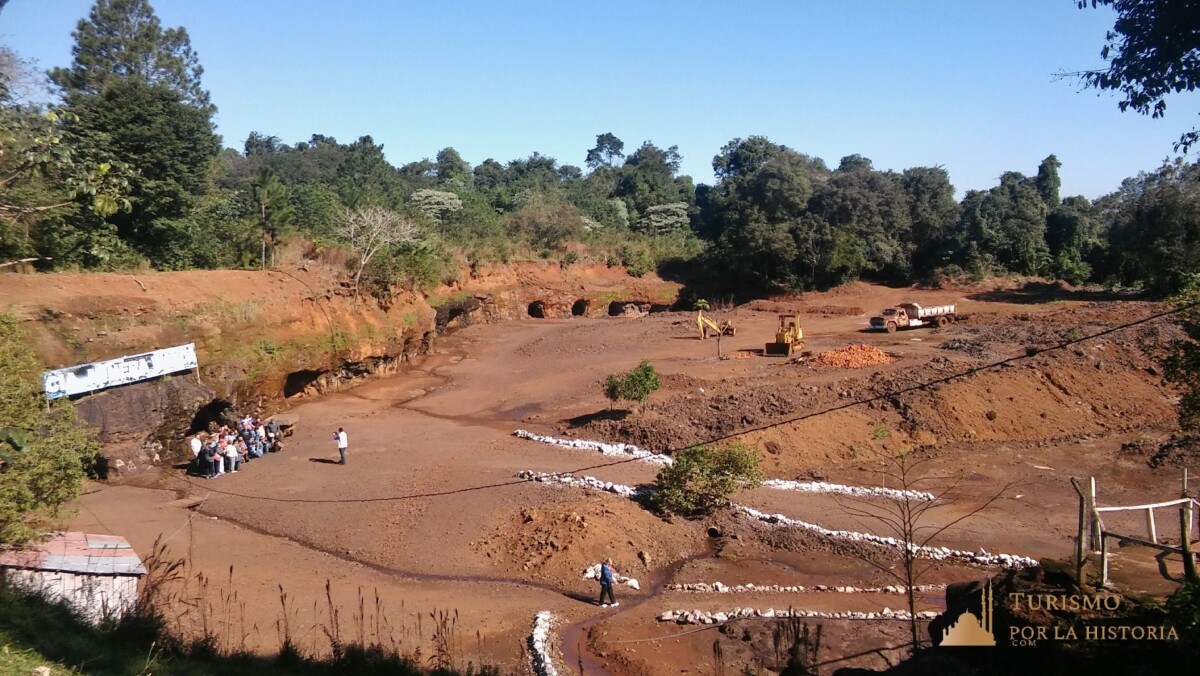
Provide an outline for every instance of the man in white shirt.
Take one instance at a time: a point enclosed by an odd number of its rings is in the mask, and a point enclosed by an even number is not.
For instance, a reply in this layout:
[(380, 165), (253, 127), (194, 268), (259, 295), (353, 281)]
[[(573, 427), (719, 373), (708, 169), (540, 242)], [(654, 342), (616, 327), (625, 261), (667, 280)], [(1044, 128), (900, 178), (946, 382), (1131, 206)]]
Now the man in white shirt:
[(334, 436), (340, 456), (340, 460), (339, 464), (344, 465), (346, 464), (346, 456), (348, 448), (348, 437), (343, 428), (339, 427), (338, 431)]

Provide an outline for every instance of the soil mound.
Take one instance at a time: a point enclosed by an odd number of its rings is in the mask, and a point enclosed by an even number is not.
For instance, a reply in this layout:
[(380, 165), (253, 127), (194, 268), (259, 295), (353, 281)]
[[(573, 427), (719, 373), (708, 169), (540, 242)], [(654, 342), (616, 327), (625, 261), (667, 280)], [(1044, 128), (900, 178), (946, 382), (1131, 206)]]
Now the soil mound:
[(863, 344), (857, 344), (824, 352), (816, 356), (811, 363), (817, 366), (837, 368), (862, 368), (892, 363), (893, 359), (884, 352), (875, 347)]

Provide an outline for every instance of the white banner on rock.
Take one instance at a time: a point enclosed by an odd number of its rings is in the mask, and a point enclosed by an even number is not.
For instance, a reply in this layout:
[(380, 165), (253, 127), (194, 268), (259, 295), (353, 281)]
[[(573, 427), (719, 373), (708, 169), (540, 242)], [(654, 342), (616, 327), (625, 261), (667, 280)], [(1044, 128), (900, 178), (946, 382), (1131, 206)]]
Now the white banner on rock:
[(198, 365), (194, 342), (182, 345), (124, 357), (43, 372), (44, 392), (49, 399), (53, 399), (91, 392), (111, 387), (128, 384), (168, 374), (195, 369)]

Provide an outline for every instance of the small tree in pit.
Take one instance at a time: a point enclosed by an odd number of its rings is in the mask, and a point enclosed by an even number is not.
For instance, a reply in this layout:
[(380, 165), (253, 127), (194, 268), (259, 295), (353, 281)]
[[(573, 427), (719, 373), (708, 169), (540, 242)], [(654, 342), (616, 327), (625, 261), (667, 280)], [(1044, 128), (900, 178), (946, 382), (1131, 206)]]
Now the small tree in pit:
[(622, 375), (611, 374), (601, 383), (605, 396), (611, 401), (610, 406), (620, 400), (636, 401), (640, 403), (643, 411), (649, 396), (661, 388), (661, 380), (653, 366), (648, 360), (642, 360), (637, 367)]
[(759, 486), (763, 478), (757, 451), (742, 444), (734, 443), (723, 446), (699, 446), (685, 449), (676, 455), (672, 464), (661, 469), (657, 475), (654, 502), (662, 510), (685, 516), (705, 515), (726, 503), (737, 490)]
[[(913, 651), (921, 649), (920, 627), (916, 615), (916, 593), (914, 587), (936, 562), (932, 560), (922, 563), (923, 551), (947, 530), (987, 509), (1014, 484), (1008, 483), (987, 498), (977, 507), (942, 524), (932, 523), (932, 511), (954, 503), (948, 497), (958, 486), (957, 480), (939, 492), (930, 492), (925, 489), (930, 480), (920, 473), (929, 459), (918, 459), (907, 450), (894, 455), (882, 457), (885, 485), (896, 487), (902, 497), (846, 500), (841, 502), (845, 512), (861, 521), (882, 524), (882, 534), (892, 537), (906, 545), (896, 549), (871, 550), (857, 556), (875, 568), (892, 577), (905, 587)], [(901, 568), (896, 570), (895, 559), (900, 557)], [(871, 529), (863, 522), (864, 528)]]

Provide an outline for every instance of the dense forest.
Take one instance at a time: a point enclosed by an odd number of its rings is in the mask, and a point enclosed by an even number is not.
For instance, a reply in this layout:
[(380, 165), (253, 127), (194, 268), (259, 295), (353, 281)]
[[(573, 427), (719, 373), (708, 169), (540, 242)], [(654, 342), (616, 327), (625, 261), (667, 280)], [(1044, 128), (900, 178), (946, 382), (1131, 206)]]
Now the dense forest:
[[(624, 265), (635, 276), (654, 270), (715, 280), (730, 294), (823, 288), (859, 278), (898, 283), (929, 282), (962, 275), (1023, 274), (1173, 293), (1193, 284), (1200, 269), (1200, 163), (1174, 160), (1125, 180), (1113, 193), (1096, 200), (1060, 194), (1060, 163), (1054, 155), (1000, 176), (997, 186), (956, 197), (950, 175), (939, 165), (881, 172), (860, 154), (843, 158), (832, 168), (824, 161), (757, 135), (733, 139), (713, 157), (714, 185), (700, 184), (681, 174), (679, 148), (647, 141), (634, 148), (610, 133), (598, 133), (593, 149), (580, 149), (581, 166), (539, 154), (470, 166), (453, 147), (397, 167), (386, 160), (383, 147), (367, 135), (348, 142), (319, 134), (288, 143), (265, 131), (251, 133), (240, 148), (224, 148), (214, 129), (215, 106), (201, 82), (203, 68), (184, 28), (163, 28), (146, 0), (97, 0), (89, 16), (77, 24), (72, 64), (42, 73), (8, 48), (0, 47), (0, 262), (36, 257), (41, 268), (106, 270), (270, 267), (285, 242), (316, 256), (344, 249), (372, 294), (434, 286), (470, 264), (528, 259)], [(371, 214), (400, 225), (363, 256), (362, 227)]]

